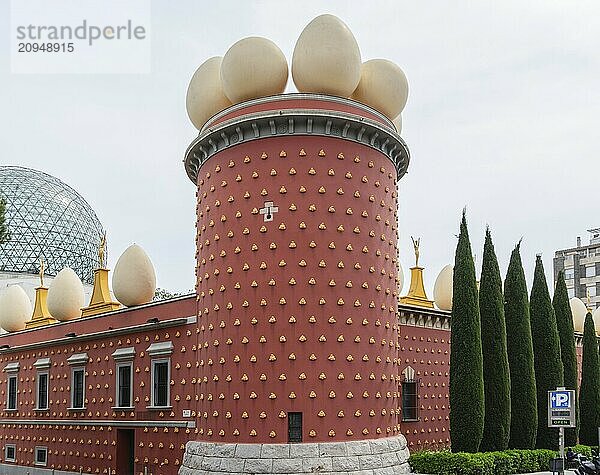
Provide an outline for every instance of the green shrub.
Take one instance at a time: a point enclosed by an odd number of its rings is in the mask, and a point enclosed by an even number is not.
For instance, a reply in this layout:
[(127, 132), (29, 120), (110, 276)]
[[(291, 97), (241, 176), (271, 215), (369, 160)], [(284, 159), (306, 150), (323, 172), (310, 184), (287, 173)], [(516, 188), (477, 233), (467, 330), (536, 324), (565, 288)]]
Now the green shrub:
[(467, 453), (461, 452), (453, 453), (447, 450), (439, 451), (422, 451), (411, 454), (409, 462), (413, 470), (417, 473), (423, 473), (433, 475), (512, 475), (510, 474), (544, 471), (548, 469), (549, 459), (556, 457), (556, 452), (544, 449), (536, 450), (516, 450), (498, 452), (476, 453)]
[(584, 455), (588, 458), (592, 458), (592, 450), (598, 453), (598, 447), (596, 446), (589, 446), (581, 444), (578, 444), (574, 446), (573, 445), (572, 450), (576, 453), (578, 453)]

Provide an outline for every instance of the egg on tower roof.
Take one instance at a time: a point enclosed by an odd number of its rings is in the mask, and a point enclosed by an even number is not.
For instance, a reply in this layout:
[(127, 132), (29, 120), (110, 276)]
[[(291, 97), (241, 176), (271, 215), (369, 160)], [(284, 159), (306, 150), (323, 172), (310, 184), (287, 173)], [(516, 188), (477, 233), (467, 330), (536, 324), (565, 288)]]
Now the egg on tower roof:
[(295, 45), (292, 61), (292, 75), (294, 83), (300, 92), (324, 93), (344, 97), (349, 97), (359, 84), (361, 72), (361, 56), (358, 44), (354, 36), (346, 24), (334, 15), (324, 14), (313, 19), (302, 31)]
[(212, 57), (200, 65), (193, 75), (187, 90), (186, 103), (186, 107), (189, 118), (195, 127), (200, 130), (207, 120), (215, 114), (232, 105), (232, 103), (227, 97), (223, 91), (220, 74), (222, 59), (221, 57)]
[(381, 112), (391, 119), (396, 118), (402, 111), (406, 104), (408, 96), (408, 83), (405, 75), (401, 68), (391, 61), (384, 59), (372, 59), (362, 64), (360, 82), (350, 97), (353, 99), (368, 105)]
[(236, 103), (260, 97), (279, 94), (283, 92), (287, 83), (288, 75), (288, 66), (285, 56), (275, 43), (268, 39), (260, 37), (248, 37), (240, 40), (230, 47), (223, 58), (221, 65), (220, 72), (223, 90), (225, 94), (231, 102)]
[[(356, 39), (347, 25), (334, 15), (325, 14), (316, 17), (303, 29), (295, 44), (291, 64), (292, 79), (299, 92), (330, 95), (353, 99), (374, 108), (392, 120), (399, 134), (402, 127), (400, 114), (404, 108), (408, 97), (408, 84), (405, 74), (399, 66), (387, 59), (372, 59), (362, 63), (360, 49)], [(234, 104), (249, 100), (284, 93), (288, 78), (288, 63), (281, 49), (270, 40), (262, 37), (246, 37), (233, 44), (222, 58), (214, 57), (206, 61), (196, 70), (189, 84), (186, 101), (187, 112), (195, 127), (200, 130), (212, 116)]]

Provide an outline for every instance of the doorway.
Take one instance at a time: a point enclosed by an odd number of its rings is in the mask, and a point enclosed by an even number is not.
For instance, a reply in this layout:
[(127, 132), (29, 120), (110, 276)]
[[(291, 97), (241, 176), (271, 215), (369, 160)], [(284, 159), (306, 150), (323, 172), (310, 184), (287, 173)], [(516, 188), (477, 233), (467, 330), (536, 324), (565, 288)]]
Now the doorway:
[(117, 475), (135, 475), (135, 466), (134, 468), (135, 461), (134, 457), (135, 447), (135, 429), (117, 429), (117, 443), (116, 466), (116, 471)]

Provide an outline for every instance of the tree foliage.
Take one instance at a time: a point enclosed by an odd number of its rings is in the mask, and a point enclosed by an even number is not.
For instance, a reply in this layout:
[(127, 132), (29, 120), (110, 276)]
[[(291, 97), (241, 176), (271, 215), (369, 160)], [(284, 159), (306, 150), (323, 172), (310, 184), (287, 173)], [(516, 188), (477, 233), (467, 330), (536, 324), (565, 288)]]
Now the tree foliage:
[(6, 200), (0, 196), (0, 244), (6, 242), (9, 238), (9, 233), (8, 226), (6, 222)]
[(547, 285), (541, 256), (537, 256), (530, 301), (530, 319), (533, 341), (537, 396), (538, 416), (538, 425), (536, 443), (537, 448), (557, 449), (558, 445), (558, 431), (548, 427), (547, 414), (547, 392), (563, 385), (563, 370), (560, 345), (555, 315), (550, 298)]
[(483, 435), (484, 411), (483, 369), (481, 342), (481, 329), (475, 271), (468, 231), (465, 210), (463, 212), (455, 258), (455, 263), (453, 279), (453, 294), (449, 392), (450, 400), (450, 420), (451, 444), (453, 452), (477, 452)]
[(479, 294), (479, 304), (481, 320), (481, 334), (483, 361), (485, 405), (485, 413), (483, 437), (480, 446), (480, 451), (499, 451), (507, 449), (510, 433), (510, 424), (511, 414), (509, 365), (508, 360), (502, 282), (490, 230), (487, 227), (486, 231)]
[(591, 313), (588, 312), (585, 319), (583, 339), (582, 372), (581, 385), (579, 397), (579, 404), (581, 416), (579, 435), (580, 443), (588, 445), (598, 445), (598, 429), (600, 422), (600, 369), (598, 345), (594, 324)]
[[(574, 330), (572, 313), (570, 307), (568, 294), (563, 271), (560, 271), (558, 277), (552, 302), (555, 314), (559, 337), (564, 377), (564, 386), (568, 389), (574, 390), (577, 395), (578, 376), (577, 360), (574, 336)], [(577, 442), (577, 428), (565, 429), (565, 442), (566, 446), (574, 446)], [(579, 413), (577, 397), (576, 396), (575, 405), (577, 417)]]
[(519, 242), (512, 252), (504, 285), (504, 303), (507, 339), (507, 349), (510, 373), (511, 397), (511, 422), (510, 437), (508, 447), (515, 449), (531, 449), (535, 447), (537, 428), (537, 404), (532, 337), (530, 323), (530, 316), (527, 286), (521, 260)]

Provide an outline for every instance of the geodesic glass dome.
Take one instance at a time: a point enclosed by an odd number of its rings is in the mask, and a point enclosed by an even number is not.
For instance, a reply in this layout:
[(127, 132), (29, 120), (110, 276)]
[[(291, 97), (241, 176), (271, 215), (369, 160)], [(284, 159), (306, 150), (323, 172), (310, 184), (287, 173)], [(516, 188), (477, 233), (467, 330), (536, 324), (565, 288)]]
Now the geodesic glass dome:
[(0, 196), (6, 199), (6, 222), (10, 235), (9, 240), (0, 246), (0, 272), (35, 274), (39, 272), (41, 257), (45, 262), (47, 275), (54, 276), (65, 267), (70, 267), (77, 273), (84, 283), (93, 283), (93, 271), (99, 266), (98, 249), (102, 226), (95, 213), (89, 205), (75, 190), (56, 178), (40, 171), (16, 166), (0, 166)]

